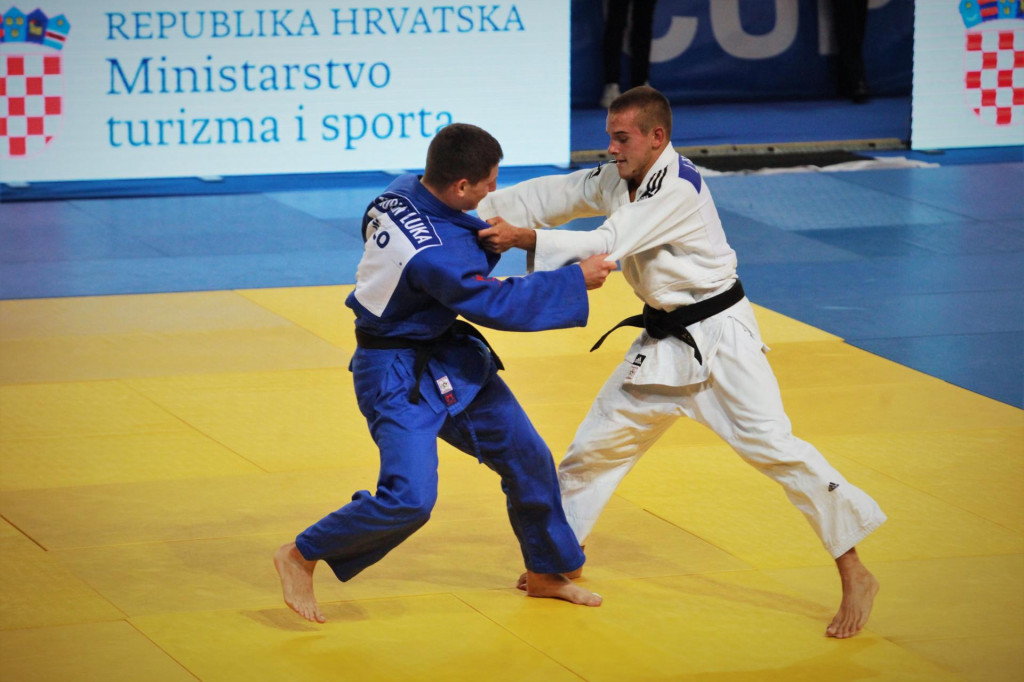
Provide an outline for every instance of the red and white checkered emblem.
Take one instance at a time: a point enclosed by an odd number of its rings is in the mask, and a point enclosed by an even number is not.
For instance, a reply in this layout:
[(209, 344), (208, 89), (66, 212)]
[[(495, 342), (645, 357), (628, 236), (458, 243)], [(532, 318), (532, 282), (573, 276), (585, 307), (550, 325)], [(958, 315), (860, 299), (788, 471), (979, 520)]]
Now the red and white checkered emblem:
[(1024, 119), (1024, 26), (1021, 27), (967, 31), (966, 36), (965, 73), (965, 95), (968, 105), (984, 122), (998, 126), (1006, 126), (1021, 123)]
[(63, 118), (63, 98), (64, 88), (62, 55), (49, 53), (29, 54), (13, 54), (0, 54), (0, 158), (25, 158), (39, 153), (58, 134)]

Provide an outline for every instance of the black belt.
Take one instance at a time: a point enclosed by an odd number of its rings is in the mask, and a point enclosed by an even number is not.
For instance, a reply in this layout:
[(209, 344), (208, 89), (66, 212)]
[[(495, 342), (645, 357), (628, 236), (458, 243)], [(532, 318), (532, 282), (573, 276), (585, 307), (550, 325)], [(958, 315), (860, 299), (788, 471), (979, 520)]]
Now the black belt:
[(450, 342), (457, 335), (471, 336), (478, 339), (486, 346), (499, 370), (504, 370), (503, 363), (480, 331), (465, 321), (457, 320), (439, 336), (425, 340), (400, 337), (384, 337), (372, 335), (357, 329), (355, 331), (357, 342), (360, 347), (370, 349), (416, 349), (414, 365), (414, 382), (410, 392), (409, 401), (417, 405), (421, 397), (419, 386), (423, 374), (430, 359), (440, 344)]
[(645, 304), (642, 314), (629, 317), (623, 320), (603, 335), (591, 349), (591, 352), (600, 347), (608, 335), (620, 327), (629, 326), (644, 328), (652, 338), (661, 339), (672, 336), (681, 340), (694, 350), (695, 359), (702, 365), (702, 356), (691, 334), (687, 331), (686, 327), (725, 311), (743, 299), (745, 294), (738, 278), (732, 287), (725, 292), (690, 305), (680, 307), (670, 312), (660, 310)]

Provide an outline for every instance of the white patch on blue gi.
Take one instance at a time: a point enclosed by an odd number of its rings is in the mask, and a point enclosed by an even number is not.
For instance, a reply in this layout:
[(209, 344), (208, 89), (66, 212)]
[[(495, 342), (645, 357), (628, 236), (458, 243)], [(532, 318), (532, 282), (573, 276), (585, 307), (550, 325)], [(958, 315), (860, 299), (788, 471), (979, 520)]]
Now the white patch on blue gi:
[(368, 213), (372, 220), (368, 224), (363, 256), (358, 267), (354, 294), (359, 303), (376, 316), (381, 317), (400, 282), (404, 270), (415, 255), (423, 249), (441, 245), (442, 241), (427, 216), (421, 213), (403, 196), (396, 193), (386, 193), (376, 200)]

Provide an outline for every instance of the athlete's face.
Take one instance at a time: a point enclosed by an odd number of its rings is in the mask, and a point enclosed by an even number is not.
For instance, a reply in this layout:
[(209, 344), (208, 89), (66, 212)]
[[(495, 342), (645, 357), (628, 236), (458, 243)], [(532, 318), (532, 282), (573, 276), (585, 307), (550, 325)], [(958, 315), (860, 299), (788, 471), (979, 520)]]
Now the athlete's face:
[(656, 127), (644, 134), (637, 125), (637, 112), (634, 108), (622, 111), (608, 114), (606, 129), (610, 139), (607, 151), (616, 161), (616, 167), (621, 178), (626, 180), (631, 190), (637, 188), (660, 154), (663, 137), (663, 129)]
[(488, 193), (496, 190), (496, 182), (498, 174), (498, 166), (495, 165), (487, 177), (475, 183), (471, 183), (466, 180), (460, 181), (459, 190), (461, 192), (460, 201), (462, 205), (461, 210), (468, 211), (476, 209), (479, 203)]

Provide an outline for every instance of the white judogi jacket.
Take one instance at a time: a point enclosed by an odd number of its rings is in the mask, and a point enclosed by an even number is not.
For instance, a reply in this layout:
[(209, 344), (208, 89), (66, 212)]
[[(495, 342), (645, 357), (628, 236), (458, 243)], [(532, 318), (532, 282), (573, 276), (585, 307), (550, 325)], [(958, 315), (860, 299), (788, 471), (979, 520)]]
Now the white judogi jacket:
[[(557, 226), (576, 218), (605, 215), (608, 220), (592, 231), (540, 230), (536, 236), (536, 249), (529, 266), (539, 270), (551, 269), (601, 253), (609, 253), (609, 259), (621, 261), (622, 272), (638, 297), (653, 307), (667, 311), (699, 301), (727, 290), (736, 278), (736, 254), (728, 244), (711, 193), (694, 165), (670, 146), (665, 149), (641, 183), (634, 201), (630, 202), (626, 181), (620, 178), (613, 164), (563, 175), (535, 178), (489, 194), (476, 209), (482, 219), (500, 216), (513, 225), (533, 228)], [(689, 346), (672, 336), (657, 342), (642, 331), (624, 358), (636, 366), (627, 383), (684, 386), (706, 380), (719, 341), (724, 316), (736, 318), (760, 342), (760, 338), (750, 304), (744, 301), (721, 314), (687, 327), (704, 356), (703, 365), (697, 363)]]

